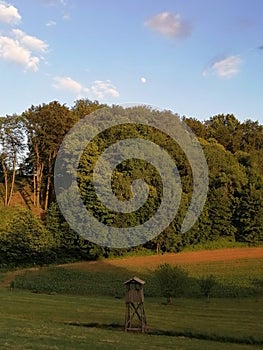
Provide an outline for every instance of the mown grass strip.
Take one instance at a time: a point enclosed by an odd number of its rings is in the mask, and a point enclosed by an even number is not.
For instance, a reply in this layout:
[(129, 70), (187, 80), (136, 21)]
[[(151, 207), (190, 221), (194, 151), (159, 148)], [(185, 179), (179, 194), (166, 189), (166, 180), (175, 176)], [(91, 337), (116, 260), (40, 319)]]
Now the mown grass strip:
[[(251, 345), (263, 345), (263, 339), (257, 339), (252, 336), (244, 338), (240, 338), (227, 336), (223, 336), (215, 334), (199, 333), (194, 332), (190, 331), (178, 331), (170, 330), (152, 329), (152, 328), (147, 331), (146, 335), (155, 335), (173, 337), (182, 337), (192, 339), (202, 340), (206, 340), (225, 343), (229, 343)], [(64, 323), (71, 326), (82, 327), (95, 328), (112, 330), (114, 329), (119, 330), (123, 330), (124, 326), (118, 323), (102, 324), (95, 322), (84, 323), (78, 322), (66, 322)]]

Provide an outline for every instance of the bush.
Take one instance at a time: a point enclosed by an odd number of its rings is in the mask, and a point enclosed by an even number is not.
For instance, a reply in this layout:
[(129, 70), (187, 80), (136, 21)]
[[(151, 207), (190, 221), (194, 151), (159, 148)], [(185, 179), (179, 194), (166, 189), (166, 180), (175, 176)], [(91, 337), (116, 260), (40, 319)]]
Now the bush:
[(23, 208), (19, 208), (14, 211), (12, 216), (8, 221), (5, 226), (0, 229), (0, 262), (1, 266), (23, 266), (35, 264), (40, 265), (49, 263), (54, 260), (54, 254), (52, 253), (53, 241), (52, 237), (46, 229), (40, 219), (33, 214), (30, 210)]
[(209, 299), (210, 295), (212, 290), (216, 284), (216, 280), (214, 275), (209, 275), (209, 276), (201, 278), (198, 282), (200, 289), (200, 290), (202, 294), (203, 295)]
[(161, 264), (155, 271), (155, 275), (157, 279), (161, 293), (165, 297), (167, 298), (167, 304), (172, 304), (172, 298), (177, 297), (182, 295), (185, 287), (186, 287), (188, 279), (188, 273), (181, 268), (177, 266), (173, 267), (168, 264)]

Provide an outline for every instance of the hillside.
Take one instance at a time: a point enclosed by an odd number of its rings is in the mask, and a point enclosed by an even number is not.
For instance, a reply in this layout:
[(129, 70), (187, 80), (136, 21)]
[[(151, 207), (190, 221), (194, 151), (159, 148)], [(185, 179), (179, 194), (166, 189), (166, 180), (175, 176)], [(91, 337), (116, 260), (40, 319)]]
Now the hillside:
[(111, 267), (122, 268), (133, 271), (150, 271), (155, 269), (158, 265), (166, 263), (173, 265), (190, 266), (203, 263), (207, 265), (211, 264), (212, 265), (216, 263), (217, 265), (222, 264), (233, 266), (236, 264), (249, 263), (250, 260), (258, 260), (261, 264), (263, 273), (263, 247), (256, 247), (254, 248), (235, 248), (231, 249), (209, 250), (194, 252), (169, 253), (162, 255), (143, 256), (102, 260), (91, 262), (79, 262), (71, 264), (61, 265), (70, 268), (85, 270), (90, 271), (103, 270), (105, 267), (105, 263)]
[[(249, 286), (253, 280), (261, 280), (263, 269), (263, 246), (256, 248), (244, 248), (224, 249), (209, 251), (187, 252), (183, 252), (176, 254), (171, 254), (131, 257), (126, 258), (104, 259), (97, 261), (80, 262), (64, 264), (49, 268), (37, 267), (21, 269), (7, 273), (2, 282), (2, 286), (8, 287), (13, 280), (22, 275), (22, 280), (24, 275), (26, 279), (36, 278), (45, 279), (52, 290), (52, 283), (61, 284), (63, 289), (69, 283), (68, 278), (72, 278), (77, 285), (72, 290), (76, 287), (79, 289), (86, 288), (88, 283), (87, 276), (94, 284), (92, 288), (96, 290), (96, 286), (102, 286), (106, 281), (117, 285), (123, 280), (130, 277), (135, 274), (147, 279), (151, 276), (153, 271), (161, 264), (167, 263), (173, 266), (179, 266), (186, 270), (191, 276), (195, 277), (206, 276), (212, 274), (224, 283), (233, 283), (241, 286), (245, 285)], [(84, 276), (85, 281), (78, 281), (83, 278)], [(101, 289), (105, 289), (104, 285)]]
[[(33, 208), (33, 202), (34, 202), (32, 189), (31, 188), (31, 180), (26, 177), (17, 177), (16, 180), (13, 194), (11, 198), (10, 205), (11, 207), (18, 206), (22, 206), (32, 210)], [(5, 184), (0, 182), (0, 207), (4, 205), (4, 194), (5, 192), (4, 185)]]

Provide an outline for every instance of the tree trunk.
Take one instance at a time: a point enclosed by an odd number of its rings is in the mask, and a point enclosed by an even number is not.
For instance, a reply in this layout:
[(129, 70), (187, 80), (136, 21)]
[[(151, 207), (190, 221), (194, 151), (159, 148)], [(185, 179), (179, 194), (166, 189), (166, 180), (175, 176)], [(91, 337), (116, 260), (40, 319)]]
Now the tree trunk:
[(167, 298), (167, 305), (172, 305), (172, 298), (173, 297), (169, 296)]
[(49, 194), (51, 182), (51, 155), (50, 153), (48, 160), (48, 168), (47, 183), (46, 188), (45, 199), (44, 210), (46, 211), (48, 208), (49, 198)]
[(33, 198), (33, 203), (35, 207), (36, 205), (36, 175), (34, 172), (33, 177), (33, 193), (34, 197)]
[(158, 241), (156, 244), (156, 254), (159, 255), (160, 247), (160, 245)]
[(14, 153), (13, 163), (13, 167), (12, 178), (10, 190), (8, 202), (7, 201), (7, 206), (11, 205), (10, 204), (13, 193), (14, 186), (15, 182), (16, 170), (16, 150)]
[(5, 189), (4, 204), (6, 207), (8, 204), (8, 176), (7, 169), (5, 163), (5, 156), (3, 153), (1, 156), (1, 162), (3, 170), (4, 176)]
[(36, 162), (36, 208), (39, 209), (40, 207), (40, 199), (41, 193), (42, 181), (44, 165), (40, 160), (40, 155), (37, 143), (35, 146)]
[(43, 163), (38, 165), (36, 179), (36, 206), (39, 210), (41, 202), (40, 198), (41, 194), (42, 181), (43, 173), (44, 164)]

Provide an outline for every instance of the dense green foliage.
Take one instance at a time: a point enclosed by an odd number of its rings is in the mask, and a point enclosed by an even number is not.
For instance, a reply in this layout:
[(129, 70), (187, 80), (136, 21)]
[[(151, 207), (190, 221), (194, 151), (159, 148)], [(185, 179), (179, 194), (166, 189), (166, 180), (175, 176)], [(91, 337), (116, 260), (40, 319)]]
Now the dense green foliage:
[[(89, 211), (101, 222), (116, 227), (135, 227), (149, 219), (160, 205), (162, 198), (162, 182), (160, 176), (153, 166), (139, 159), (132, 159), (122, 162), (114, 171), (112, 177), (112, 190), (119, 200), (125, 201), (132, 197), (131, 184), (134, 180), (143, 178), (149, 188), (149, 195), (144, 205), (136, 212), (119, 214), (106, 208), (97, 197), (92, 180), (94, 165), (104, 150), (118, 140), (135, 137), (149, 140), (166, 150), (176, 163), (182, 184), (182, 194), (179, 210), (173, 221), (159, 236), (145, 244), (142, 248), (158, 252), (176, 252), (189, 247), (219, 241), (243, 243), (250, 245), (263, 244), (263, 127), (257, 122), (248, 120), (241, 123), (232, 115), (217, 115), (203, 122), (187, 117), (182, 118), (197, 136), (205, 154), (209, 170), (209, 191), (203, 211), (195, 225), (185, 234), (181, 234), (180, 228), (190, 203), (193, 189), (193, 182), (191, 168), (186, 156), (177, 144), (162, 132), (138, 123), (143, 121), (146, 116), (157, 112), (146, 107), (132, 107), (126, 112), (132, 113), (137, 124), (125, 124), (111, 128), (97, 135), (84, 151), (79, 161), (78, 176), (79, 189), (84, 203)], [(0, 171), (0, 193), (5, 207), (11, 206), (17, 173), (26, 180), (31, 189), (32, 195), (28, 195), (23, 186), (19, 189), (31, 214), (23, 214), (18, 210), (11, 224), (6, 226), (6, 219), (0, 222), (0, 232), (1, 246), (0, 261), (2, 265), (37, 264), (82, 259), (96, 259), (101, 256), (120, 255), (128, 251), (99, 247), (77, 235), (64, 220), (56, 203), (53, 180), (54, 165), (59, 148), (64, 137), (71, 127), (85, 116), (106, 106), (87, 100), (78, 100), (71, 109), (55, 101), (47, 104), (32, 107), (20, 115), (9, 116), (0, 118), (0, 154), (1, 158)], [(122, 107), (114, 106), (107, 110), (114, 114), (118, 121), (118, 113), (126, 113)], [(64, 164), (70, 180), (72, 170), (70, 162)], [(33, 212), (41, 215), (42, 222), (33, 217)], [(73, 151), (74, 145), (64, 150), (65, 154)], [(71, 188), (65, 194), (71, 197)], [(37, 220), (33, 225), (29, 224), (32, 220)], [(168, 113), (172, 115), (168, 110), (160, 113)], [(2, 206), (0, 212), (6, 210)]]
[(40, 219), (33, 214), (30, 210), (24, 208), (20, 208), (12, 211), (12, 215), (8, 213), (5, 224), (0, 229), (0, 262), (1, 266), (23, 265), (36, 264), (40, 265), (54, 262), (54, 254), (52, 250), (54, 243), (52, 235), (46, 228)]

